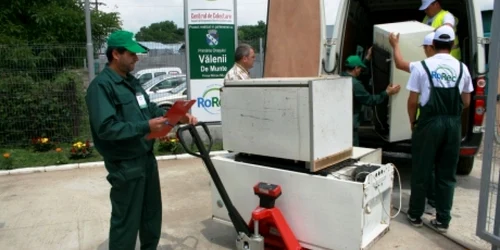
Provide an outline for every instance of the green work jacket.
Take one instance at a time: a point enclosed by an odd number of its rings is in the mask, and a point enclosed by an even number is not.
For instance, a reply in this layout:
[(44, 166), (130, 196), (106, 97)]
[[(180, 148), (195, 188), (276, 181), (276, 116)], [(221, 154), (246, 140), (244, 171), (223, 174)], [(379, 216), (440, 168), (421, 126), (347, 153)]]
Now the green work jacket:
[(379, 94), (373, 95), (366, 90), (363, 85), (361, 81), (346, 72), (342, 72), (341, 76), (348, 76), (352, 78), (353, 98), (353, 129), (359, 128), (360, 122), (359, 116), (362, 110), (363, 105), (369, 106), (373, 106), (381, 103), (389, 96), (385, 90)]
[[(165, 111), (154, 103), (151, 103), (148, 96), (140, 85), (138, 80), (130, 74), (125, 78), (121, 76), (113, 70), (107, 65), (104, 69), (90, 84), (87, 90), (86, 97), (86, 102), (89, 114), (89, 119), (94, 146), (103, 157), (105, 161), (111, 161), (133, 159), (153, 150), (154, 140), (149, 140), (144, 137), (150, 132), (149, 120), (153, 118), (163, 116)], [(141, 109), (137, 99), (136, 94), (142, 94), (146, 102), (147, 107)]]

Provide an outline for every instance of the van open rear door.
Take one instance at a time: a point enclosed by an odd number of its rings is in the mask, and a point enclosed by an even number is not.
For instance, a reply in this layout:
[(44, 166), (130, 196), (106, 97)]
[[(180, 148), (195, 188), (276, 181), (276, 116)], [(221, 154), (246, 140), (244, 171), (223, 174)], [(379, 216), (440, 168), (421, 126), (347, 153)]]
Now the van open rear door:
[[(343, 57), (342, 56), (341, 51), (344, 34), (344, 30), (346, 25), (348, 12), (348, 8), (349, 0), (338, 0), (338, 8), (331, 8), (337, 12), (336, 20), (334, 25), (331, 39), (323, 44), (322, 45), (324, 53), (322, 54), (323, 56), (322, 62), (323, 68), (323, 73), (334, 73), (339, 74), (342, 62), (343, 61), (339, 59)], [(328, 13), (327, 11), (326, 15), (334, 15), (334, 13)]]
[(263, 77), (314, 77), (321, 74), (321, 59), (324, 53), (325, 33), (325, 27), (323, 5), (323, 0), (273, 0), (268, 2), (267, 32), (265, 54)]

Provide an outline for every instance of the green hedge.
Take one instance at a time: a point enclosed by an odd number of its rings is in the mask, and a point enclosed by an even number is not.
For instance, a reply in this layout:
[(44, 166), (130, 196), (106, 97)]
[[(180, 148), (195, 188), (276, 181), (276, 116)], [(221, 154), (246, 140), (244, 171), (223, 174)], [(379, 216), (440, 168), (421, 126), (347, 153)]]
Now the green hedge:
[(0, 78), (0, 145), (3, 146), (23, 146), (31, 144), (32, 138), (43, 137), (48, 137), (51, 141), (66, 142), (70, 142), (74, 137), (81, 136), (82, 126), (89, 126), (81, 119), (85, 117), (86, 110), (83, 89), (83, 82), (81, 76), (73, 72), (64, 72), (56, 75), (49, 80), (35, 80), (30, 75), (15, 74), (3, 74)]

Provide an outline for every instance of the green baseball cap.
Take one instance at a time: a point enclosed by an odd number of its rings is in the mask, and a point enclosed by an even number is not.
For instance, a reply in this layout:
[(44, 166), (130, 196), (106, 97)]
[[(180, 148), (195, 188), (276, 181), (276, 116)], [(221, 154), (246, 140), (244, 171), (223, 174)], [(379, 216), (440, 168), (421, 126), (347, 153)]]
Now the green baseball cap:
[(346, 60), (346, 66), (351, 67), (358, 67), (367, 68), (360, 57), (356, 55), (350, 55)]
[(139, 43), (134, 40), (133, 36), (134, 36), (132, 32), (121, 30), (113, 32), (109, 37), (108, 36), (107, 43), (108, 47), (123, 47), (129, 51), (133, 53), (146, 53), (147, 51), (144, 46), (140, 45)]

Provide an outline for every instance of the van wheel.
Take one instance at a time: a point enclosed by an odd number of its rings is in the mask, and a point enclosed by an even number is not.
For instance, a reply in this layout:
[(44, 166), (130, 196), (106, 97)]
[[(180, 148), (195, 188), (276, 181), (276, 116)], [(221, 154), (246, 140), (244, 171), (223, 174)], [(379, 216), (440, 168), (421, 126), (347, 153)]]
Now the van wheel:
[(457, 170), (457, 174), (460, 175), (469, 175), (471, 172), (473, 168), (474, 162), (474, 157), (472, 156), (461, 156), (459, 159)]

